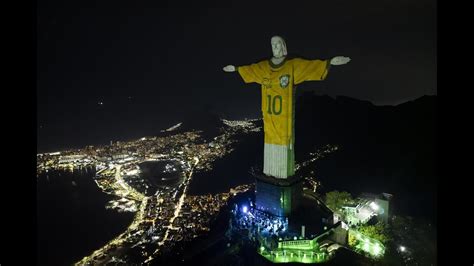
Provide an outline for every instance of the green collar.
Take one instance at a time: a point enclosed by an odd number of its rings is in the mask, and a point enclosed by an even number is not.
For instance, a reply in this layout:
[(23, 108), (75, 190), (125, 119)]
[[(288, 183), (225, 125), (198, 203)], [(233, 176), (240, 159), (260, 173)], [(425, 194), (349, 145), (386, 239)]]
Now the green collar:
[(282, 62), (281, 62), (278, 64), (274, 64), (271, 59), (268, 60), (271, 67), (274, 68), (278, 68), (282, 66), (283, 66), (287, 59), (287, 56), (285, 56), (285, 57)]

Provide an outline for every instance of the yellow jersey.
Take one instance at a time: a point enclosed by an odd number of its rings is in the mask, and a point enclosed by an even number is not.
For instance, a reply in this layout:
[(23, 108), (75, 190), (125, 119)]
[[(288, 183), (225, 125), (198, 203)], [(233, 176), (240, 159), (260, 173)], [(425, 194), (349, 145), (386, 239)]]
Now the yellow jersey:
[(266, 144), (289, 145), (294, 144), (294, 120), (295, 86), (305, 81), (325, 80), (330, 66), (329, 60), (307, 60), (299, 58), (293, 59), (285, 60), (281, 63), (277, 65), (273, 64), (270, 60), (266, 60), (250, 65), (237, 67), (238, 71), (245, 83), (250, 83), (254, 82), (261, 84), (262, 98), (262, 112), (264, 124), (264, 132), (265, 136), (264, 140)]

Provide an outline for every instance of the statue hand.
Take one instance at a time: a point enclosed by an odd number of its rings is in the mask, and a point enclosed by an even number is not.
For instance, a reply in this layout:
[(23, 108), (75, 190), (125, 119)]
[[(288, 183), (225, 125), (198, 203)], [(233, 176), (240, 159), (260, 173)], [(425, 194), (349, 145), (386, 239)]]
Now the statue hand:
[(347, 64), (351, 59), (348, 57), (341, 56), (337, 56), (335, 57), (330, 60), (330, 64), (333, 65), (340, 65)]
[(236, 70), (235, 66), (231, 65), (228, 65), (226, 66), (222, 69), (226, 72), (235, 72)]

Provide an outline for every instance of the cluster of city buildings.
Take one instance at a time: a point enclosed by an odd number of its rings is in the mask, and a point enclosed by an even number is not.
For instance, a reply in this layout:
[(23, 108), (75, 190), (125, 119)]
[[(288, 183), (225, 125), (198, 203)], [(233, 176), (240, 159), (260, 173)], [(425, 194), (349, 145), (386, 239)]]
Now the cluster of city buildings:
[[(229, 199), (250, 189), (252, 185), (244, 185), (233, 188), (228, 192), (215, 195), (195, 196), (187, 196), (187, 190), (194, 171), (210, 171), (214, 161), (231, 152), (236, 141), (234, 135), (257, 132), (261, 129), (252, 121), (233, 121), (225, 120), (218, 136), (211, 139), (203, 138), (200, 131), (183, 132), (179, 130), (181, 124), (164, 131), (165, 136), (145, 137), (136, 140), (111, 142), (110, 145), (90, 146), (80, 149), (37, 154), (37, 173), (61, 169), (74, 169), (84, 167), (94, 167), (96, 171), (95, 182), (103, 192), (116, 196), (105, 207), (120, 211), (135, 212), (135, 218), (126, 231), (95, 252), (79, 261), (77, 265), (90, 264), (104, 264), (115, 261), (129, 262), (136, 261), (149, 261), (166, 252), (170, 251), (176, 244), (188, 241), (208, 231), (213, 220)], [(164, 174), (178, 172), (183, 178), (174, 186), (155, 188), (141, 176), (140, 164), (148, 161), (173, 161), (177, 164), (166, 164), (163, 170)], [(157, 190), (149, 196), (149, 190)]]
[(70, 169), (91, 166), (95, 167), (98, 171), (108, 167), (112, 164), (119, 164), (136, 163), (146, 160), (160, 160), (168, 158), (179, 159), (186, 161), (191, 161), (194, 156), (199, 156), (201, 162), (196, 169), (205, 170), (203, 169), (212, 170), (212, 163), (216, 158), (221, 157), (232, 150), (231, 145), (237, 141), (232, 138), (237, 133), (244, 133), (257, 132), (261, 130), (261, 126), (256, 126), (256, 120), (249, 120), (237, 121), (223, 120), (222, 134), (209, 141), (201, 137), (201, 131), (195, 131), (181, 132), (171, 135), (162, 136), (144, 137), (136, 140), (111, 142), (110, 145), (88, 146), (81, 149), (68, 150), (57, 152), (43, 153), (37, 154), (37, 173), (54, 169)]

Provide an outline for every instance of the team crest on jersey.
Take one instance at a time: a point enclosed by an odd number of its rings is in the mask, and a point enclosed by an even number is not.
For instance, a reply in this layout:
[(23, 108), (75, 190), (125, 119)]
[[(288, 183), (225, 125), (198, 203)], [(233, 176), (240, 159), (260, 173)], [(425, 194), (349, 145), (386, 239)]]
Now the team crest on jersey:
[(281, 88), (287, 88), (289, 83), (290, 77), (290, 75), (286, 74), (287, 75), (282, 75), (280, 78), (280, 84)]

